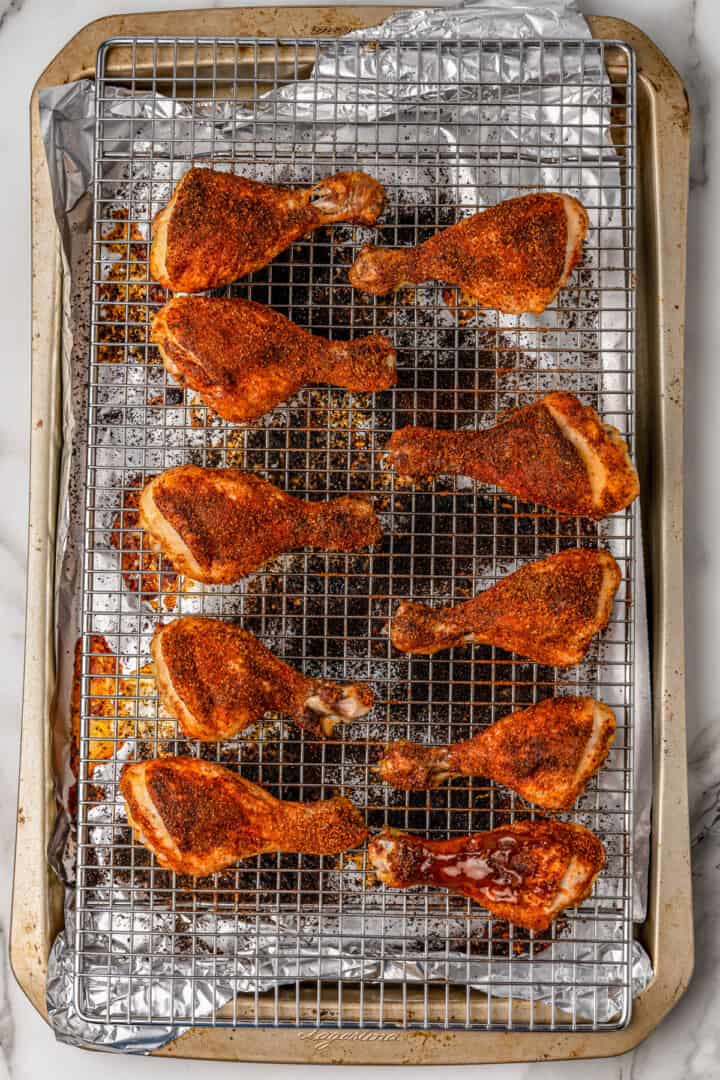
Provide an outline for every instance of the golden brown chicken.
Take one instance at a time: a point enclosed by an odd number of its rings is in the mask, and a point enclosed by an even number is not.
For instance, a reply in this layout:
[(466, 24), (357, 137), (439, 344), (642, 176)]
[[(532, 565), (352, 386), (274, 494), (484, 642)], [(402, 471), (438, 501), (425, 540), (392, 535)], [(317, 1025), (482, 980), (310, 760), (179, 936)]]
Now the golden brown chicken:
[(217, 619), (190, 616), (178, 618), (156, 628), (151, 646), (160, 697), (169, 712), (178, 719), (181, 729), (187, 737), (210, 741), (229, 738), (255, 722), (268, 712), (277, 712), (292, 717), (298, 725), (314, 733), (330, 735), (337, 724), (364, 716), (372, 709), (373, 693), (365, 684), (341, 685), (327, 680), (307, 677), (279, 659), (250, 632), (237, 625)]
[(604, 846), (593, 833), (579, 825), (547, 820), (525, 820), (486, 832), (439, 841), (387, 829), (371, 840), (368, 849), (370, 861), (377, 876), (387, 886), (405, 888), (417, 885), (440, 886), (468, 897), (500, 918), (534, 931), (544, 931), (563, 910), (579, 905), (588, 896), (605, 861)]
[(495, 780), (540, 807), (556, 810), (569, 808), (583, 792), (588, 781), (604, 764), (614, 738), (616, 723), (613, 711), (606, 705), (587, 697), (564, 696), (548, 699), (498, 721), (469, 739), (446, 746), (431, 746), (399, 741), (389, 746), (378, 764), (378, 771), (385, 782), (399, 789), (422, 790), (436, 787), (454, 776), (481, 776)]
[(542, 664), (566, 667), (579, 663), (583, 659), (593, 637), (607, 626), (621, 575), (617, 562), (608, 551), (576, 548), (527, 564), (469, 600), (454, 607), (432, 609), (421, 603), (406, 601), (400, 604), (391, 623), (391, 638), (394, 646), (404, 652), (429, 654), (465, 642), (495, 645)]
[(376, 180), (363, 172), (342, 172), (321, 181), (312, 187), (293, 189), (273, 186), (230, 173), (203, 168), (191, 168), (179, 182), (168, 204), (153, 220), (150, 270), (153, 278), (174, 292), (196, 292), (230, 283), (268, 264), (294, 241), (323, 226), (341, 222), (373, 226), (385, 206), (385, 191)]
[(323, 502), (309, 502), (288, 494), (258, 476), (235, 469), (216, 469), (187, 465), (169, 469), (145, 484), (140, 500), (140, 524), (177, 571), (198, 582), (227, 583), (238, 581), (277, 555), (307, 546), (330, 551), (353, 552), (377, 542), (383, 534), (370, 502), (348, 495)]
[(129, 822), (141, 843), (152, 851), (160, 865), (181, 874), (205, 877), (251, 855), (272, 852), (319, 854), (336, 854), (357, 846), (366, 839), (367, 829), (361, 813), (344, 797), (307, 803), (278, 800), (263, 788), (216, 763), (189, 757), (170, 757), (128, 764), (123, 769), (120, 784)]
[(246, 422), (261, 416), (311, 382), (327, 383), (355, 391), (375, 391), (388, 389), (396, 383), (395, 350), (388, 337), (378, 333), (351, 342), (330, 341), (307, 332), (267, 306), (242, 299), (177, 296), (155, 315), (151, 339), (157, 344), (166, 369), (179, 381), (199, 393), (207, 405), (227, 421)]
[(571, 196), (555, 193), (525, 195), (503, 202), (439, 232), (417, 247), (386, 249), (367, 246), (361, 251), (349, 273), (351, 284), (362, 291), (382, 295), (401, 287), (436, 280), (457, 286), (484, 306), (508, 313), (542, 313), (563, 286), (580, 258), (588, 226), (588, 217), (583, 205)]
[(418, 477), (448, 474), (467, 476), (480, 481), (497, 485), (512, 494), (564, 513), (599, 519), (622, 510), (636, 498), (639, 492), (638, 476), (631, 462), (626, 444), (616, 429), (602, 423), (596, 412), (569, 393), (558, 392), (547, 395), (537, 402), (516, 410), (494, 427), (478, 431), (449, 431), (418, 427), (407, 427), (394, 432), (388, 445), (387, 463), (401, 475)]

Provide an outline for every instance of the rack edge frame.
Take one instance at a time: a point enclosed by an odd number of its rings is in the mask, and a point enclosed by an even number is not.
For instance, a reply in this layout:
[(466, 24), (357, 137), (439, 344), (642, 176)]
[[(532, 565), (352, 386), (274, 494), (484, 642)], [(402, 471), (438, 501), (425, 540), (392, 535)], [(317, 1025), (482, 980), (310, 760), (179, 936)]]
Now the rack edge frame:
[[(620, 1031), (577, 1033), (390, 1030), (376, 1033), (393, 1038), (363, 1039), (357, 1029), (338, 1029), (333, 1041), (321, 1044), (304, 1030), (268, 1028), (193, 1028), (155, 1052), (155, 1056), (282, 1063), (373, 1064), (471, 1064), (606, 1057), (627, 1052), (643, 1041), (680, 999), (689, 984), (694, 963), (686, 752), (683, 593), (683, 371), (690, 111), (684, 83), (664, 55), (644, 33), (626, 20), (592, 15), (588, 19), (594, 38), (628, 42), (635, 50), (637, 59), (639, 262), (638, 329), (638, 443), (641, 473), (645, 476), (643, 506), (652, 660), (655, 789), (648, 910), (640, 935), (653, 960), (655, 975), (649, 987), (634, 1003), (631, 1023)], [(41, 88), (94, 76), (96, 49), (110, 37), (164, 34), (202, 36), (327, 36), (379, 23), (397, 6), (199, 9), (106, 17), (87, 24), (62, 49), (37, 80), (30, 103), (32, 212), (32, 386), (25, 658), (17, 828), (9, 955), (17, 982), (37, 1011), (47, 1020), (45, 989), (49, 948), (63, 924), (62, 887), (47, 866), (46, 851), (55, 816), (50, 713), (54, 690), (54, 546), (62, 433), (60, 357), (62, 262), (39, 124), (38, 97)]]

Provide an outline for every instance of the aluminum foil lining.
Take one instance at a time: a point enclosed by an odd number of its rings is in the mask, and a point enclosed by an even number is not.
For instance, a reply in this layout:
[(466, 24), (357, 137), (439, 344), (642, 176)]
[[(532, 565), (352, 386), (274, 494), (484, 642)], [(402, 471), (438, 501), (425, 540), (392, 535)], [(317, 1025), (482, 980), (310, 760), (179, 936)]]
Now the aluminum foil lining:
[[(207, 959), (174, 957), (169, 966), (167, 980), (159, 973), (149, 994), (146, 986), (132, 991), (146, 1010), (167, 1015), (171, 1005), (176, 1015), (210, 1018), (238, 994), (255, 992), (260, 982), (264, 991), (276, 984), (277, 954), (282, 938), (281, 917), (269, 921), (266, 935), (232, 933), (217, 938), (220, 917), (208, 911), (195, 924), (195, 930), (213, 941), (214, 954)], [(512, 980), (514, 998), (526, 998), (584, 1018), (595, 1017), (601, 1024), (622, 1014), (625, 990), (619, 985), (624, 975), (624, 947), (610, 939), (600, 948), (558, 941), (554, 946), (555, 985), (544, 987), (532, 962), (504, 966), (494, 959), (492, 980)], [(325, 920), (323, 957), (319, 962), (310, 922), (307, 927), (307, 978), (384, 980), (405, 982), (456, 979), (479, 990), (487, 989), (491, 977), (488, 962), (459, 959), (456, 966), (444, 960), (436, 964), (375, 958), (373, 940), (383, 924), (374, 925), (367, 915), (357, 918), (357, 940), (352, 942), (352, 917), (343, 916), (342, 952), (332, 948), (330, 931)], [(184, 1027), (89, 1024), (77, 1013), (74, 1001), (74, 891), (67, 889), (65, 912), (66, 931), (57, 937), (50, 959), (47, 988), (48, 1017), (59, 1040), (70, 1044), (117, 1051), (147, 1053), (182, 1034)], [(131, 992), (131, 976), (151, 969), (158, 972), (158, 920), (148, 913), (146, 938), (137, 913), (128, 917), (125, 928), (115, 913), (113, 937), (115, 955), (122, 961), (123, 949), (133, 956), (133, 966), (126, 962), (124, 975), (109, 982), (97, 980), (96, 1000), (89, 1005), (104, 1008), (110, 993), (125, 1001)], [(646, 990), (654, 974), (647, 954), (638, 942), (632, 942), (632, 998)], [(464, 932), (449, 921), (446, 932)], [(577, 981), (587, 982), (586, 992), (578, 992)], [(567, 995), (556, 983), (568, 979)], [(174, 914), (167, 912), (168, 927), (176, 922)], [(259, 953), (266, 957), (264, 965), (256, 963)], [(498, 986), (493, 986), (492, 995), (501, 997)], [(104, 959), (98, 965), (106, 972)]]
[[(40, 100), (41, 123), (66, 264), (62, 353), (64, 442), (57, 552), (57, 647), (60, 707), (54, 723), (57, 789), (66, 812), (73, 778), (69, 768), (69, 703), (75, 641), (79, 633), (80, 574), (83, 532), (82, 495), (85, 468), (84, 417), (88, 344), (94, 117), (94, 85), (85, 81), (43, 91)], [(538, 101), (537, 71), (504, 53), (500, 72), (498, 55), (463, 50), (462, 70), (449, 52), (424, 54), (405, 46), (388, 53), (343, 48), (319, 57), (317, 71), (346, 79), (348, 91), (338, 114), (335, 104), (325, 119), (313, 77), (268, 95), (267, 109), (302, 128), (304, 105), (306, 137), (320, 144), (335, 137), (330, 129), (345, 122), (361, 133), (363, 123), (394, 116), (399, 108), (425, 94), (434, 96), (438, 79), (477, 83), (499, 79), (528, 85), (522, 120), (533, 125), (542, 109), (545, 126), (557, 101), (555, 87)], [(550, 1), (533, 5), (498, 0), (452, 9), (409, 11), (390, 17), (382, 26), (348, 35), (349, 41), (376, 39), (589, 38), (587, 26), (572, 4)], [(146, 1052), (179, 1035), (182, 1027), (130, 1027), (86, 1023), (74, 1008), (73, 931), (73, 832), (67, 811), (51, 842), (50, 861), (67, 885), (66, 930), (56, 940), (50, 960), (47, 994), (49, 1016), (61, 1041), (111, 1050)], [(553, 1001), (556, 1008), (574, 1009), (576, 1015), (608, 1022), (623, 1012), (622, 990), (613, 964), (623, 961), (612, 922), (601, 957), (591, 944), (586, 957), (579, 943), (559, 940), (553, 946), (555, 981), (572, 983), (565, 1002), (556, 985), (545, 995), (531, 964), (512, 966), (513, 996)], [(227, 978), (219, 977), (217, 956), (206, 980), (195, 956), (192, 980), (156, 981), (152, 1013), (168, 1012), (167, 994), (173, 993), (174, 1014), (210, 1018), (237, 994), (270, 986), (258, 961), (257, 933), (247, 941), (213, 913), (206, 914), (208, 933), (218, 934), (225, 950)], [(649, 673), (642, 573), (635, 607), (639, 614), (637, 633), (635, 873), (636, 917), (642, 918), (647, 882), (651, 788)], [(127, 138), (131, 121), (150, 119), (155, 138), (161, 137), (163, 119), (172, 123), (176, 152), (183, 119), (191, 119), (188, 104), (116, 89), (111, 109), (116, 125), (105, 122), (106, 147), (112, 132), (119, 146)], [(342, 952), (308, 959), (306, 977), (378, 978), (380, 961), (368, 953), (368, 942), (354, 950), (344, 915)], [(244, 109), (212, 109), (199, 103), (200, 117), (212, 135), (215, 154), (230, 154), (249, 119), (261, 127), (263, 105), (251, 116)], [(596, 157), (582, 161), (582, 182), (601, 188), (617, 184), (617, 162), (612, 148), (598, 143)], [(597, 127), (609, 103), (609, 89), (603, 69), (598, 65), (597, 86), (577, 93), (578, 116), (590, 116)], [(552, 184), (556, 164), (574, 137), (572, 126), (557, 127), (558, 138), (542, 146), (546, 183)], [(633, 995), (640, 993), (653, 976), (649, 959), (639, 944), (633, 943)], [(414, 971), (405, 960), (394, 976), (424, 981), (442, 974), (429, 963), (418, 963)], [(277, 973), (278, 928), (274, 923), (267, 939), (268, 972)], [(470, 979), (479, 989), (491, 982), (486, 963), (471, 962)], [(111, 930), (119, 956), (131, 939), (115, 921)], [(121, 978), (104, 981), (103, 995), (123, 995), (126, 989)], [(135, 921), (132, 928), (136, 963), (143, 963), (141, 928)], [(523, 124), (502, 130), (502, 139), (523, 140)], [(98, 911), (96, 930), (106, 940), (111, 928)], [(157, 945), (157, 925), (145, 940), (147, 958)], [(93, 826), (101, 840), (104, 807), (97, 807)], [(382, 977), (393, 979), (392, 960), (384, 959)], [(462, 957), (457, 978), (468, 979), (468, 960)], [(509, 194), (518, 186), (517, 167), (507, 181)], [(492, 141), (495, 110), (487, 118), (487, 139)], [(312, 951), (312, 921), (307, 924), (308, 957)], [(616, 205), (600, 207), (612, 222)], [(504, 976), (494, 959), (492, 982)], [(587, 978), (587, 1001), (576, 989)], [(571, 120), (567, 93), (563, 99), (565, 119)], [(395, 97), (386, 91), (390, 80), (399, 86)], [(608, 987), (598, 986), (598, 971), (604, 971)], [(102, 766), (111, 782), (116, 764)], [(478, 125), (476, 106), (467, 123)], [(177, 1002), (178, 991), (188, 994), (188, 1001)], [(197, 140), (198, 115), (192, 117)], [(377, 70), (380, 62), (393, 68)]]

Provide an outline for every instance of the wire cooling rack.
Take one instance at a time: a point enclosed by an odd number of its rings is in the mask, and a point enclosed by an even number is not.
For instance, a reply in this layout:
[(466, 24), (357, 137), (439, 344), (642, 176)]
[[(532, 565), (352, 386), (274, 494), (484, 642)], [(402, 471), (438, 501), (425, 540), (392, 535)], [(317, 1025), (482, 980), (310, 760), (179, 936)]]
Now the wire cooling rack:
[[(350, 122), (336, 75), (318, 75), (317, 60), (335, 58), (336, 42), (142, 39), (109, 42), (98, 54), (94, 228), (79, 775), (76, 1003), (82, 1016), (94, 1022), (592, 1030), (624, 1025), (630, 1014), (634, 516), (631, 510), (599, 525), (546, 513), (490, 488), (453, 480), (408, 487), (382, 468), (382, 451), (392, 430), (408, 423), (454, 428), (489, 425), (508, 409), (551, 389), (574, 390), (633, 442), (634, 72), (631, 50), (615, 45), (623, 72), (612, 79), (612, 108), (588, 123), (582, 95), (611, 93), (604, 73), (607, 44), (595, 42), (377, 42), (378, 73), (405, 53), (440, 70), (447, 55), (488, 59), (499, 75), (474, 86), (441, 79), (394, 117)], [(335, 858), (267, 854), (195, 883), (159, 868), (129, 831), (116, 784), (122, 760), (189, 753), (221, 761), (286, 799), (317, 799), (341, 789), (365, 812), (371, 830), (387, 824), (440, 838), (496, 826), (533, 813), (521, 799), (478, 777), (427, 793), (398, 793), (380, 784), (371, 769), (385, 743), (400, 738), (442, 743), (457, 740), (523, 706), (561, 692), (591, 694), (615, 706), (619, 730), (609, 762), (568, 818), (590, 826), (605, 842), (608, 862), (591, 897), (542, 935), (526, 932), (440, 890), (386, 891), (369, 876), (363, 851)], [(150, 319), (167, 295), (148, 275), (150, 221), (193, 161), (282, 184), (310, 183), (341, 169), (366, 168), (386, 185), (389, 204), (377, 231), (346, 227), (321, 230), (226, 292), (269, 304), (313, 331), (337, 340), (381, 328), (398, 347), (399, 385), (394, 391), (364, 396), (324, 387), (309, 388), (250, 427), (226, 425), (168, 377), (149, 338)], [(353, 555), (303, 552), (281, 557), (243, 583), (227, 587), (189, 586), (145, 546), (137, 527), (137, 495), (148, 476), (183, 462), (252, 469), (301, 497), (371, 492), (386, 534), (374, 551)], [(582, 265), (541, 319), (467, 310), (457, 291), (434, 285), (376, 300), (350, 290), (346, 271), (365, 238), (392, 245), (415, 244), (463, 215), (521, 191), (547, 188), (575, 193), (589, 209), (592, 224)], [(269, 717), (245, 736), (218, 746), (186, 741), (159, 708), (148, 660), (154, 624), (185, 611), (239, 619), (280, 655), (312, 675), (371, 682), (378, 702), (370, 718), (319, 742), (283, 718)], [(624, 572), (611, 626), (581, 667), (560, 673), (488, 647), (460, 648), (428, 658), (395, 653), (382, 627), (402, 597), (458, 603), (523, 563), (578, 544), (610, 546)], [(313, 115), (334, 106), (336, 118), (323, 139), (307, 139), (268, 94), (313, 74), (315, 90), (302, 107)], [(618, 997), (611, 1016), (596, 1003), (608, 988)], [(509, 82), (504, 73), (514, 66), (535, 76)], [(401, 83), (383, 76), (382, 88), (397, 93)], [(548, 87), (553, 106), (539, 108)]]

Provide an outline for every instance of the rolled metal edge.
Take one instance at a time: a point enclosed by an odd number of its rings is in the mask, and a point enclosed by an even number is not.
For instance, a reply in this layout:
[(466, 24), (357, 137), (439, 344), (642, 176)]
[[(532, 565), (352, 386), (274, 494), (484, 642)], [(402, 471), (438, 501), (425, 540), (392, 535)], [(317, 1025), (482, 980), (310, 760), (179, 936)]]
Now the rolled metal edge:
[[(339, 1030), (331, 1042), (309, 1037), (307, 1030), (194, 1028), (156, 1052), (157, 1056), (298, 1063), (399, 1064), (462, 1064), (611, 1056), (624, 1053), (640, 1043), (680, 999), (692, 975), (693, 951), (684, 688), (682, 403), (685, 281), (690, 124), (688, 99), (681, 77), (651, 40), (630, 22), (595, 15), (588, 18), (594, 37), (628, 42), (637, 51), (640, 250), (638, 325), (638, 451), (645, 486), (643, 499), (652, 626), (655, 786), (649, 911), (640, 935), (652, 958), (656, 977), (635, 1004), (629, 1027), (612, 1033), (376, 1031), (385, 1038), (367, 1039), (356, 1029)], [(138, 34), (247, 35), (337, 35), (381, 21), (398, 7), (216, 9), (117, 16), (96, 20), (78, 32), (44, 71), (33, 92), (31, 115), (33, 252), (32, 405), (26, 644), (16, 852), (10, 946), (12, 968), (20, 986), (43, 1016), (48, 952), (62, 923), (62, 890), (46, 865), (46, 849), (55, 810), (50, 748), (50, 709), (54, 684), (53, 570), (57, 479), (61, 441), (59, 337), (62, 270), (37, 111), (38, 89), (93, 75), (96, 50), (109, 37)]]

